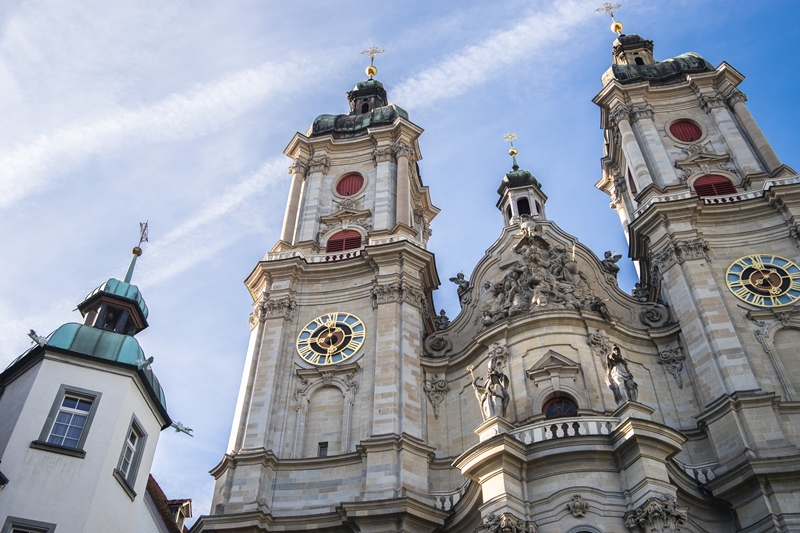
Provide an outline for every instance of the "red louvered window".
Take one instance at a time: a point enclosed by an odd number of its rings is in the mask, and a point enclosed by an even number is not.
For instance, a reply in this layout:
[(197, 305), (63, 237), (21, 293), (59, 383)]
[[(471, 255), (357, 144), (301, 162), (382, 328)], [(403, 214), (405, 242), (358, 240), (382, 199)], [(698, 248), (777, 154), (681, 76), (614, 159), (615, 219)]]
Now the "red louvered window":
[(694, 142), (702, 137), (702, 132), (699, 126), (692, 122), (687, 120), (680, 120), (670, 125), (670, 133), (676, 138), (684, 142)]
[(342, 196), (350, 196), (356, 194), (362, 187), (364, 183), (364, 179), (361, 175), (353, 173), (346, 175), (340, 179), (336, 186), (337, 193)]
[(725, 177), (718, 175), (707, 175), (697, 179), (694, 183), (694, 188), (697, 194), (702, 197), (707, 196), (715, 196), (731, 194), (736, 194), (736, 189), (732, 182)]
[(330, 237), (326, 246), (326, 253), (333, 253), (340, 252), (352, 249), (356, 249), (360, 247), (362, 242), (361, 234), (353, 230), (344, 230)]

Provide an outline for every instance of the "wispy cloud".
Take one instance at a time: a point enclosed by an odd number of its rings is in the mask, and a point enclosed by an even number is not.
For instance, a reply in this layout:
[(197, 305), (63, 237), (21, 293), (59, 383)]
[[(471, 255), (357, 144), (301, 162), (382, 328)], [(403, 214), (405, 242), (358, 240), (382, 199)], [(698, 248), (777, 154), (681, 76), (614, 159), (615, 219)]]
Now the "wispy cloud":
[(514, 83), (512, 65), (538, 57), (547, 58), (547, 51), (562, 45), (569, 39), (575, 38), (577, 28), (595, 14), (590, 0), (572, 0), (558, 3), (544, 12), (531, 13), (509, 30), (497, 33), (477, 44), (467, 47), (405, 81), (393, 90), (393, 99), (410, 108), (419, 108), (436, 104), (441, 100), (462, 94), (493, 79), (502, 79), (504, 83)]
[(290, 61), (281, 63), (267, 62), (256, 68), (233, 73), (215, 82), (198, 86), (187, 92), (172, 95), (155, 104), (133, 110), (122, 109), (101, 120), (66, 127), (52, 133), (39, 136), (35, 141), (12, 150), (0, 157), (0, 208), (9, 206), (47, 186), (56, 178), (99, 152), (146, 142), (190, 139), (210, 132), (275, 95), (297, 87), (296, 79), (313, 74), (315, 62)]
[[(288, 184), (287, 171), (289, 160), (280, 156), (267, 162), (245, 179), (229, 188), (220, 196), (208, 203), (196, 214), (148, 246), (147, 257), (137, 272), (138, 284), (142, 286), (155, 285), (171, 279), (200, 262), (211, 257), (245, 235), (264, 230), (268, 223), (277, 221), (285, 198), (281, 195), (271, 194), (282, 184)], [(270, 214), (273, 220), (267, 220)]]

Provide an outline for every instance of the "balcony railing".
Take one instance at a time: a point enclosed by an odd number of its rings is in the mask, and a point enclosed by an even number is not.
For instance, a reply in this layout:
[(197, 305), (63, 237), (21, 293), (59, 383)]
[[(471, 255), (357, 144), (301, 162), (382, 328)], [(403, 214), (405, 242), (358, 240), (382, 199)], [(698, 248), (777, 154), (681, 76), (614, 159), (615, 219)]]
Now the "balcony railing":
[(612, 417), (571, 417), (566, 418), (547, 420), (526, 426), (510, 432), (513, 437), (526, 444), (536, 443), (548, 440), (587, 435), (608, 435), (619, 425), (620, 419)]
[(431, 494), (434, 498), (434, 504), (436, 508), (446, 511), (452, 511), (454, 507), (464, 496), (471, 480), (467, 479), (459, 488), (454, 491), (444, 492), (431, 491)]

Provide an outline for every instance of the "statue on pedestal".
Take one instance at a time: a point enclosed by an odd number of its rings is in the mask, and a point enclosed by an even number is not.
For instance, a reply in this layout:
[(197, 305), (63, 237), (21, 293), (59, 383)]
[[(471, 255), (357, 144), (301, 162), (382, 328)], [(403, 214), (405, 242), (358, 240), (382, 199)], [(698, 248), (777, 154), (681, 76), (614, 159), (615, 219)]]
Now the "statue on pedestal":
[(508, 404), (510, 399), (509, 392), (509, 379), (506, 375), (502, 373), (501, 364), (497, 356), (491, 356), (487, 364), (487, 377), (483, 385), (479, 385), (476, 378), (472, 373), (474, 367), (471, 365), (467, 367), (472, 377), (472, 384), (477, 398), (481, 407), (482, 416), (484, 421), (496, 416), (505, 417)]

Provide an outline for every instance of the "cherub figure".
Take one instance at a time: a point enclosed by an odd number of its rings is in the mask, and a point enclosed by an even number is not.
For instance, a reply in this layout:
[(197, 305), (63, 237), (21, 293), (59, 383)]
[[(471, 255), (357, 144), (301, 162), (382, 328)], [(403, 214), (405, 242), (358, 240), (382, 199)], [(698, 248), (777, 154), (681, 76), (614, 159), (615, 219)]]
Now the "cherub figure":
[(620, 268), (616, 263), (622, 258), (621, 254), (614, 254), (610, 251), (606, 251), (604, 254), (604, 259), (600, 261), (603, 270), (606, 272), (612, 274), (616, 278)]
[(457, 285), (457, 294), (461, 303), (466, 303), (469, 301), (467, 295), (471, 289), (469, 280), (466, 280), (464, 275), (461, 271), (454, 277), (449, 278), (449, 280)]

